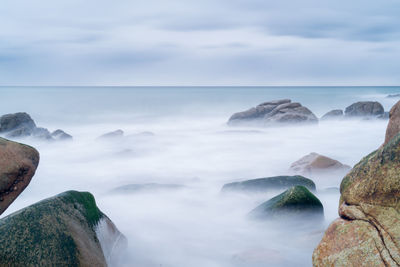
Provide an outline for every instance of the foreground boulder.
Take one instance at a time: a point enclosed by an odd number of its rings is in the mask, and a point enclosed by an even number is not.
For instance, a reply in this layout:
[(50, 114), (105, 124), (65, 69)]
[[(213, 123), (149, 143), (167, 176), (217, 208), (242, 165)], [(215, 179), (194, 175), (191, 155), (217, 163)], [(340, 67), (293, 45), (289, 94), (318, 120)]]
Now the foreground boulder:
[(0, 139), (0, 214), (2, 214), (8, 207), (21, 193), (29, 184), (35, 172), (39, 162), (39, 153), (32, 147), (14, 142), (1, 138)]
[(289, 217), (295, 219), (299, 219), (303, 218), (310, 219), (310, 218), (323, 220), (324, 217), (323, 206), (319, 199), (310, 192), (306, 187), (302, 186), (295, 186), (282, 193), (275, 197), (263, 203), (250, 212), (249, 216), (253, 218), (260, 219), (267, 219), (284, 218)]
[(282, 99), (263, 103), (254, 108), (249, 109), (249, 110), (233, 114), (228, 122), (229, 125), (248, 124), (252, 124), (266, 126), (276, 124), (310, 123), (317, 123), (318, 119), (309, 109), (303, 106), (299, 103), (293, 103), (288, 99)]
[(337, 110), (333, 110), (328, 112), (320, 118), (322, 119), (320, 120), (326, 120), (339, 119), (343, 118), (344, 115), (343, 110), (339, 109), (335, 109)]
[(389, 118), (390, 118), (386, 131), (386, 133), (384, 145), (385, 145), (398, 134), (400, 133), (400, 101), (399, 101), (391, 108)]
[(349, 106), (345, 109), (345, 116), (348, 117), (376, 117), (384, 115), (384, 109), (382, 105), (378, 102), (368, 101), (360, 101), (362, 102), (357, 102)]
[(290, 171), (297, 174), (308, 175), (316, 175), (325, 173), (334, 174), (340, 173), (344, 174), (348, 172), (351, 168), (351, 167), (331, 158), (321, 155), (317, 153), (313, 152), (303, 157), (297, 161), (291, 164)]
[(311, 180), (302, 176), (296, 175), (298, 176), (280, 176), (264, 178), (261, 178), (225, 184), (222, 189), (222, 192), (234, 192), (232, 191), (241, 192), (257, 192), (261, 193), (280, 190), (285, 190), (294, 186), (300, 185), (305, 187), (315, 192), (316, 188), (315, 183)]
[[(86, 192), (69, 191), (56, 196), (39, 202), (12, 214), (0, 220), (0, 266), (106, 266), (112, 257), (109, 250), (109, 246), (120, 249), (126, 240), (111, 221), (99, 210), (92, 195)], [(101, 245), (98, 239), (108, 240), (109, 244)]]
[[(340, 189), (341, 193), (339, 212), (340, 218), (334, 221), (326, 231), (322, 240), (313, 253), (313, 266), (400, 266), (400, 133), (388, 141), (376, 151), (363, 158), (342, 181)], [(391, 118), (392, 124), (396, 120), (397, 112), (393, 112)], [(391, 135), (387, 135), (388, 140)]]
[(57, 130), (51, 134), (47, 128), (37, 127), (30, 115), (24, 112), (18, 112), (20, 113), (8, 114), (4, 115), (0, 117), (0, 134), (12, 139), (15, 138), (32, 137), (38, 139), (50, 141), (53, 140), (66, 140), (67, 136), (72, 137), (61, 130)]

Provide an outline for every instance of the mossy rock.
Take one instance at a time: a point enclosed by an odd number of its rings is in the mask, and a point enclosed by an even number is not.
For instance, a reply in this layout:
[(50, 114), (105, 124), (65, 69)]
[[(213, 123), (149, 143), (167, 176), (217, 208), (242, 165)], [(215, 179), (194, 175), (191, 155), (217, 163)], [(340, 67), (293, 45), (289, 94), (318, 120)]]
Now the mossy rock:
[(277, 176), (273, 177), (261, 178), (225, 184), (222, 189), (223, 192), (233, 191), (250, 192), (257, 192), (261, 193), (280, 190), (285, 190), (294, 186), (303, 186), (307, 188), (312, 191), (315, 191), (316, 189), (315, 183), (311, 180), (299, 175), (294, 176)]
[(388, 206), (400, 210), (400, 135), (397, 135), (388, 143), (365, 157), (346, 175), (342, 181), (340, 189), (341, 193), (341, 203), (344, 202), (349, 205), (357, 205), (361, 203), (384, 206)]
[(87, 192), (68, 191), (53, 197), (39, 202), (14, 213), (0, 220), (0, 266), (107, 266), (105, 258), (98, 239), (96, 233), (95, 227), (105, 215), (97, 208), (94, 196)]
[(261, 219), (272, 219), (282, 217), (302, 217), (306, 218), (309, 217), (323, 219), (324, 215), (323, 206), (319, 199), (309, 191), (306, 187), (302, 186), (294, 186), (286, 191), (263, 203), (254, 209), (249, 213), (250, 217)]

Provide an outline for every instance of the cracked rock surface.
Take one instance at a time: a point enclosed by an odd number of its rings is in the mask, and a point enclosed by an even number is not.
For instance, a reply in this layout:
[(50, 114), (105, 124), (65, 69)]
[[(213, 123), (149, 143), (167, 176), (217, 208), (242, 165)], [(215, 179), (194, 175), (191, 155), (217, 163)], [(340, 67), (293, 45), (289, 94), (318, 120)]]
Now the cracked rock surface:
[[(326, 231), (322, 240), (313, 253), (313, 266), (400, 266), (400, 134), (398, 133), (389, 141), (385, 140), (385, 145), (362, 159), (343, 180), (341, 184), (341, 194), (339, 212), (340, 218), (334, 221)], [(399, 120), (392, 115), (390, 121)]]

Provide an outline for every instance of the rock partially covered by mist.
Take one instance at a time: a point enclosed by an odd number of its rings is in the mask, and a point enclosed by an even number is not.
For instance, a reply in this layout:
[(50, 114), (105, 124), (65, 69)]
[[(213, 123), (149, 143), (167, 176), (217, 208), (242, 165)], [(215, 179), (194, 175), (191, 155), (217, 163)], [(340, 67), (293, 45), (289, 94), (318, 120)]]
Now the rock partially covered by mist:
[(233, 114), (228, 121), (228, 125), (244, 125), (248, 124), (253, 125), (267, 126), (277, 124), (286, 124), (309, 123), (317, 123), (318, 119), (309, 109), (303, 106), (299, 103), (293, 103), (288, 99), (281, 99), (283, 100), (278, 100), (266, 102), (259, 105), (246, 111), (241, 112)]
[(302, 218), (307, 219), (320, 220), (324, 220), (324, 213), (323, 206), (319, 199), (314, 195), (304, 186), (295, 186), (265, 202), (258, 206), (249, 213), (249, 217), (257, 219), (278, 219), (287, 218), (298, 219)]
[(72, 137), (61, 130), (58, 130), (52, 133), (51, 134), (47, 128), (37, 127), (30, 115), (24, 112), (18, 112), (20, 113), (7, 114), (0, 117), (0, 134), (12, 139), (17, 138), (32, 137), (36, 139), (44, 140), (48, 141), (72, 139)]
[(72, 140), (73, 138), (73, 137), (62, 130), (60, 129), (59, 129), (55, 130), (55, 131), (51, 133), (51, 137), (55, 139), (56, 140), (61, 140), (65, 141), (68, 140)]
[(1, 138), (0, 139), (0, 214), (2, 214), (8, 207), (21, 193), (28, 185), (35, 172), (39, 162), (39, 153), (33, 148), (29, 146), (21, 144)]
[(390, 94), (385, 97), (389, 98), (400, 98), (400, 94)]
[(321, 120), (325, 120), (342, 119), (344, 117), (344, 113), (343, 110), (339, 109), (335, 109), (335, 110), (330, 111), (325, 114), (321, 117)]
[(382, 105), (378, 102), (370, 101), (360, 101), (362, 102), (357, 102), (349, 106), (345, 109), (345, 116), (348, 117), (378, 117), (383, 115), (384, 113), (384, 109)]
[[(340, 189), (341, 193), (339, 212), (340, 218), (333, 222), (326, 231), (322, 240), (313, 253), (313, 266), (358, 266), (361, 262), (363, 266), (400, 266), (400, 260), (400, 134), (397, 134), (384, 145), (377, 150), (363, 158), (342, 181)], [(392, 122), (398, 119), (398, 112), (393, 112), (391, 118)]]
[(398, 134), (400, 133), (400, 101), (399, 101), (391, 108), (389, 118), (390, 118), (386, 132), (384, 146)]
[[(68, 191), (51, 198), (46, 199), (14, 213), (0, 220), (0, 266), (7, 266), (11, 265), (16, 266), (107, 266), (108, 262), (112, 257), (109, 247), (122, 248), (126, 242), (125, 237), (118, 231), (114, 225), (97, 207), (93, 196), (86, 192)], [(103, 245), (100, 241), (107, 241)]]
[(262, 193), (272, 191), (285, 190), (292, 187), (297, 185), (306, 187), (310, 190), (315, 191), (316, 189), (315, 183), (311, 180), (302, 176), (296, 175), (298, 176), (279, 176), (263, 178), (253, 179), (239, 182), (235, 182), (226, 184), (222, 187), (222, 192), (255, 192)]
[(314, 152), (310, 153), (310, 154), (303, 157), (290, 165), (290, 171), (297, 174), (308, 175), (333, 174), (339, 174), (343, 175), (347, 173), (351, 168), (351, 167), (331, 158), (324, 156)]
[(124, 137), (124, 131), (120, 129), (110, 132), (104, 134), (98, 137), (97, 140), (108, 140), (113, 139), (120, 138)]
[(184, 185), (176, 184), (163, 184), (151, 183), (147, 183), (145, 184), (130, 184), (121, 186), (113, 189), (111, 192), (116, 193), (122, 193), (126, 194), (135, 193), (159, 192), (164, 191), (174, 191), (182, 189), (186, 188), (185, 187)]

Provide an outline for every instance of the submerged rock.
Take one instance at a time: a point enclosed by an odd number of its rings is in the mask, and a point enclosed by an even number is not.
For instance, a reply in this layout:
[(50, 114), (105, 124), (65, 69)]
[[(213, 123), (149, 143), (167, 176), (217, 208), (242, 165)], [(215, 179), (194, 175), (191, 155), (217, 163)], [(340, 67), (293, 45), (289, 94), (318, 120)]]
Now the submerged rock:
[[(400, 260), (400, 134), (390, 137), (394, 133), (390, 133), (387, 137), (388, 141), (376, 151), (363, 158), (342, 181), (340, 189), (341, 193), (339, 212), (340, 218), (333, 222), (326, 231), (322, 240), (313, 253), (313, 266), (360, 266), (400, 266)], [(391, 122), (398, 121), (398, 112), (392, 112), (391, 117)]]
[(247, 124), (252, 124), (266, 126), (276, 124), (310, 123), (317, 123), (318, 119), (310, 110), (303, 106), (299, 103), (293, 103), (288, 99), (282, 99), (263, 103), (254, 108), (249, 109), (249, 110), (233, 114), (230, 118), (228, 122), (229, 125)]
[(33, 148), (29, 146), (21, 144), (1, 138), (0, 139), (0, 214), (2, 214), (15, 199), (19, 196), (29, 184), (35, 172), (39, 162), (39, 153)]
[(221, 191), (224, 192), (230, 192), (234, 191), (239, 192), (265, 192), (281, 190), (285, 190), (292, 187), (297, 185), (301, 185), (306, 187), (310, 190), (315, 191), (316, 189), (315, 183), (311, 180), (302, 176), (296, 175), (298, 176), (279, 176), (263, 178), (254, 179), (238, 182), (229, 183), (224, 185)]
[(339, 172), (344, 174), (348, 172), (351, 168), (350, 166), (343, 164), (338, 161), (314, 152), (310, 153), (310, 154), (303, 157), (297, 161), (291, 164), (290, 171), (297, 174), (309, 175), (327, 173), (335, 173)]
[(339, 119), (343, 118), (344, 115), (343, 110), (339, 109), (335, 109), (337, 110), (333, 110), (328, 112), (320, 118), (322, 119), (320, 120), (328, 120), (335, 119)]
[(185, 188), (183, 185), (175, 184), (163, 184), (151, 183), (148, 183), (144, 184), (131, 184), (118, 187), (112, 190), (112, 192), (117, 193), (136, 193), (149, 192), (162, 191), (166, 191), (177, 190)]
[(56, 140), (60, 140), (60, 141), (62, 140), (64, 141), (68, 140), (72, 140), (73, 138), (73, 137), (62, 130), (58, 129), (56, 130), (55, 131), (51, 133), (51, 137), (55, 139)]
[[(56, 196), (39, 202), (14, 213), (0, 220), (0, 266), (7, 266), (11, 265), (16, 266), (107, 266), (106, 256), (110, 260), (111, 255), (101, 246), (115, 246), (121, 249), (126, 240), (113, 224), (97, 207), (93, 196), (86, 192), (69, 191)], [(111, 237), (106, 245), (100, 244), (99, 237)], [(104, 231), (111, 231), (111, 233), (104, 233)], [(104, 222), (108, 227), (103, 227)]]
[(349, 106), (345, 109), (345, 116), (348, 117), (377, 117), (384, 114), (384, 109), (382, 105), (378, 102), (368, 101), (364, 101), (360, 102), (357, 102)]
[(324, 216), (323, 206), (319, 199), (309, 191), (306, 187), (302, 186), (295, 186), (271, 199), (263, 203), (257, 207), (249, 213), (250, 217), (258, 219), (268, 219), (285, 218), (289, 217), (294, 219), (297, 218), (317, 218), (323, 220)]

